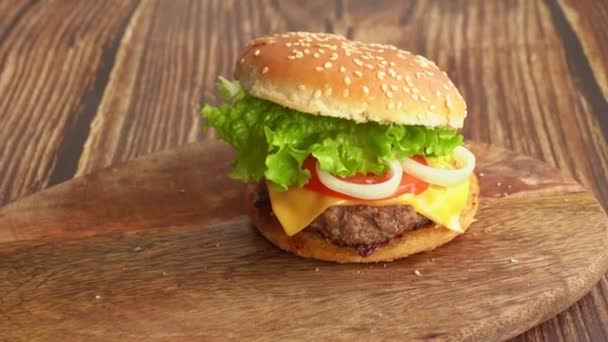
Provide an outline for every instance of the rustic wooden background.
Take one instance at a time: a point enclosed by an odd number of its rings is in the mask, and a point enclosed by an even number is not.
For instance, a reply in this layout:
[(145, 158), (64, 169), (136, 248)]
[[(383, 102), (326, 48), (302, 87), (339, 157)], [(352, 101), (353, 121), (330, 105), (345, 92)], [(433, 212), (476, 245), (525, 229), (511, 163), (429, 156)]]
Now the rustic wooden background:
[[(201, 134), (198, 112), (202, 102), (215, 102), (214, 81), (218, 75), (230, 75), (235, 55), (248, 40), (266, 33), (291, 30), (336, 32), (358, 40), (389, 43), (431, 58), (451, 76), (469, 104), (469, 116), (464, 133), (467, 138), (500, 145), (543, 160), (571, 175), (595, 193), (606, 209), (608, 202), (608, 73), (608, 2), (591, 0), (535, 1), (377, 1), (170, 1), (0, 0), (0, 199), (1, 206), (42, 189), (113, 164), (195, 141), (207, 141), (215, 137)], [(523, 341), (608, 341), (608, 281), (605, 276), (592, 292), (563, 313), (515, 339)]]

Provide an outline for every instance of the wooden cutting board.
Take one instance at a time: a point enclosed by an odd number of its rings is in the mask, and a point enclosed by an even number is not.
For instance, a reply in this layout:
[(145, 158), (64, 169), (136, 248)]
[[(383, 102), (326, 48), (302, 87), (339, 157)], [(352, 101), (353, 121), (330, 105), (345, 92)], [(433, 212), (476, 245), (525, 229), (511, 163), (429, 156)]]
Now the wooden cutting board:
[(56, 186), (0, 209), (0, 338), (31, 340), (231, 340), (254, 339), (353, 340), (387, 339), (408, 340), (500, 340), (519, 334), (569, 306), (591, 289), (607, 269), (608, 220), (596, 200), (576, 183), (539, 161), (492, 146), (474, 143), (468, 144), (477, 156), (481, 195), (478, 219), (467, 233), (442, 248), (388, 264), (342, 265), (298, 258), (278, 250), (259, 235), (244, 214), (242, 194), (245, 186), (226, 177), (234, 154), (225, 144), (217, 142), (185, 146), (181, 149), (154, 155)]

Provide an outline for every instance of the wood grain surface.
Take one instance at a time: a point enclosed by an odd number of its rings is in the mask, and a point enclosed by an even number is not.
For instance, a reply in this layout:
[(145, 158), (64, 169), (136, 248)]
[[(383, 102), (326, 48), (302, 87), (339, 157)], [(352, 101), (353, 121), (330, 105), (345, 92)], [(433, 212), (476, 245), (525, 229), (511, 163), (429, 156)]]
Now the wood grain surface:
[(0, 326), (0, 335), (9, 339), (76, 340), (143, 340), (169, 338), (176, 340), (266, 340), (273, 339), (338, 340), (501, 340), (513, 336), (558, 313), (588, 292), (608, 268), (608, 218), (592, 195), (570, 178), (541, 162), (488, 144), (470, 143), (469, 148), (477, 155), (481, 206), (476, 221), (463, 236), (441, 248), (387, 264), (363, 265), (342, 265), (300, 258), (281, 251), (262, 238), (252, 227), (242, 205), (245, 186), (227, 177), (234, 154), (225, 143), (196, 143), (60, 184), (0, 209), (0, 290), (5, 320)]
[[(452, 78), (469, 103), (469, 116), (464, 133), (468, 138), (500, 145), (545, 161), (577, 179), (597, 196), (605, 209), (608, 202), (608, 144), (608, 106), (606, 102), (606, 9), (606, 1), (387, 1), (118, 1), (0, 1), (0, 142), (0, 204), (5, 204), (54, 184), (139, 156), (195, 141), (211, 141), (213, 135), (203, 136), (199, 131), (198, 107), (201, 102), (215, 102), (213, 83), (217, 74), (229, 75), (238, 48), (257, 35), (286, 30), (331, 31), (361, 40), (390, 43), (434, 59)], [(608, 283), (605, 276), (589, 295), (563, 313), (518, 337), (522, 341), (566, 340), (595, 341), (608, 339)]]

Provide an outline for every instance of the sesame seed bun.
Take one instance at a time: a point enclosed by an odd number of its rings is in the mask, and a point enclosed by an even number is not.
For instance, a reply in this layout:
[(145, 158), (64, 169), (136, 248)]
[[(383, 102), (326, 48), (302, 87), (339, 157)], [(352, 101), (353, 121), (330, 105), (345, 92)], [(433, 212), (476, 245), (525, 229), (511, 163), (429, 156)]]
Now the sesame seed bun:
[(249, 44), (238, 59), (235, 71), (235, 77), (249, 94), (309, 114), (342, 118), (363, 122), (373, 121), (385, 124), (391, 123), (432, 127), (442, 127), (461, 128), (466, 115), (466, 103), (448, 76), (432, 62), (425, 58), (389, 45), (363, 43), (349, 40), (339, 35), (319, 33), (292, 32), (259, 38)]
[[(370, 256), (364, 257), (360, 256), (354, 248), (338, 246), (328, 241), (316, 233), (305, 230), (291, 237), (287, 236), (276, 218), (270, 215), (267, 209), (254, 207), (255, 187), (249, 187), (246, 200), (248, 213), (256, 227), (262, 235), (275, 245), (284, 250), (300, 256), (310, 258), (341, 263), (356, 263), (387, 262), (408, 256), (415, 253), (432, 250), (450, 241), (460, 234), (444, 227), (433, 224), (417, 230), (407, 232), (375, 250)], [(472, 222), (478, 206), (479, 186), (474, 173), (471, 177), (471, 184), (468, 201), (461, 215), (460, 220), (463, 231), (466, 231)]]

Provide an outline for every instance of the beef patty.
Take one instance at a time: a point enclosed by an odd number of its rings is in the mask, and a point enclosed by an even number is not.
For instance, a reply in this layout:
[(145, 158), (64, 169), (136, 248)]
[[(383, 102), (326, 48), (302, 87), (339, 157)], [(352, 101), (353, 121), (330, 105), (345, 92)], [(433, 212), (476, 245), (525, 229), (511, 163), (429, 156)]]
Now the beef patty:
[(389, 242), (393, 238), (399, 236), (404, 233), (428, 225), (430, 221), (416, 212), (411, 206), (377, 206), (356, 205), (352, 206), (335, 206), (327, 209), (305, 229), (316, 232), (335, 244), (342, 246), (354, 247), (359, 250), (360, 254), (366, 254), (378, 247)]
[[(431, 221), (418, 213), (410, 206), (378, 206), (354, 205), (352, 206), (334, 206), (327, 209), (320, 215), (305, 229), (310, 232), (315, 232), (336, 245), (355, 248), (363, 256), (369, 256), (377, 248), (387, 243), (392, 239), (408, 231), (414, 230), (429, 225)], [(258, 188), (258, 195), (255, 205), (260, 207), (270, 203), (265, 182), (261, 182)]]

